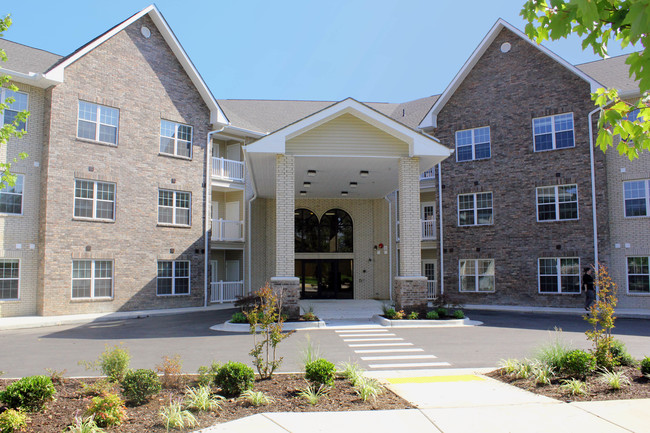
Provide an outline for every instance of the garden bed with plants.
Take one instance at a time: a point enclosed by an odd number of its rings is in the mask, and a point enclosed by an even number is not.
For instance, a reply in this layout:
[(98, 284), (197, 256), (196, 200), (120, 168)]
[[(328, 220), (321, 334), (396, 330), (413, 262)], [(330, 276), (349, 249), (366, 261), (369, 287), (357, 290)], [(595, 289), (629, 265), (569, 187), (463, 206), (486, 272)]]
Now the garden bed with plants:
[(399, 321), (403, 320), (412, 321), (419, 320), (434, 321), (465, 320), (465, 314), (460, 307), (451, 307), (449, 308), (441, 306), (422, 314), (417, 311), (411, 311), (407, 313), (403, 310), (397, 310), (385, 304), (382, 309), (383, 313), (380, 317), (393, 321)]

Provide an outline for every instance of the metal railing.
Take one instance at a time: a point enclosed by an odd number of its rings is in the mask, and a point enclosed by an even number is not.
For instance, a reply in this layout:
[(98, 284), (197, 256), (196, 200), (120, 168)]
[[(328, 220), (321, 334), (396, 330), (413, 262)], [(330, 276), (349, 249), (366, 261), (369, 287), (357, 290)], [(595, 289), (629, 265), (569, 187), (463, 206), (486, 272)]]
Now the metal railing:
[(437, 292), (437, 285), (435, 280), (428, 280), (427, 283), (427, 298), (428, 300), (432, 300), (436, 299), (438, 295)]
[(220, 219), (213, 219), (211, 227), (212, 231), (211, 239), (214, 241), (244, 241), (243, 230), (243, 221), (235, 221)]
[(437, 237), (436, 231), (435, 220), (421, 220), (422, 230), (422, 240), (435, 240)]
[(243, 281), (220, 281), (216, 282), (211, 282), (211, 297), (210, 302), (214, 303), (233, 302), (237, 300), (237, 298), (243, 295)]
[(242, 182), (244, 181), (244, 166), (243, 162), (216, 157), (212, 157), (212, 177), (216, 178)]
[(435, 178), (435, 167), (433, 167), (423, 172), (420, 176), (420, 180), (430, 180)]

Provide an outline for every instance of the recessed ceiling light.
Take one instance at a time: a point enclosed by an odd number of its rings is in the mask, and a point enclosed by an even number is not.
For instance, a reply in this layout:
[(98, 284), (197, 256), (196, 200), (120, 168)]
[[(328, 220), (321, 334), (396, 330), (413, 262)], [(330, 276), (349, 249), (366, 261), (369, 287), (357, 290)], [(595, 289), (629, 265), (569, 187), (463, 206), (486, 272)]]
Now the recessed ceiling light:
[(352, 188), (356, 188), (358, 185), (358, 183), (356, 182), (350, 182), (350, 187)]
[(316, 170), (308, 170), (307, 172), (308, 176), (313, 177), (316, 175)]
[(304, 188), (310, 188), (311, 186), (311, 182), (304, 182), (303, 185)]
[(363, 171), (360, 171), (360, 176), (363, 177), (367, 177), (369, 175), (369, 171), (365, 170), (361, 170)]
[(304, 196), (308, 193), (305, 191), (300, 191), (300, 195), (303, 196)]
[(348, 196), (348, 191), (342, 191), (341, 194), (343, 196)]

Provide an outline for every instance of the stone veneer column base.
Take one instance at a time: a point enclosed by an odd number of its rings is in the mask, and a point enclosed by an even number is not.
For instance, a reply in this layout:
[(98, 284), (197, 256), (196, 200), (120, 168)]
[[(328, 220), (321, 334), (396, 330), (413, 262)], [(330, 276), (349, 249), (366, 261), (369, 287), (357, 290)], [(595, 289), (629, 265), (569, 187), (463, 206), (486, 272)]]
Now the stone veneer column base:
[(299, 319), (300, 315), (300, 307), (298, 302), (300, 295), (300, 279), (297, 277), (272, 277), (270, 282), (271, 287), (281, 303), (282, 307), (282, 313), (287, 315), (289, 320)]
[(406, 312), (416, 311), (423, 315), (426, 311), (428, 306), (427, 293), (427, 278), (423, 276), (411, 276), (411, 277), (397, 276), (395, 280), (394, 301), (396, 310), (403, 310)]

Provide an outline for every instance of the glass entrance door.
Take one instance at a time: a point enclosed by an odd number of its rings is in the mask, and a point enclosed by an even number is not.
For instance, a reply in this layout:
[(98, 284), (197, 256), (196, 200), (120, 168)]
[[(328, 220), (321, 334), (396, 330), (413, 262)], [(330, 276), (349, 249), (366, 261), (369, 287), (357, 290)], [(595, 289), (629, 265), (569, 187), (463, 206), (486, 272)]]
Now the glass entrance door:
[(296, 259), (296, 276), (300, 278), (302, 291), (301, 296), (304, 299), (353, 299), (353, 260), (349, 259), (326, 259), (318, 260)]

